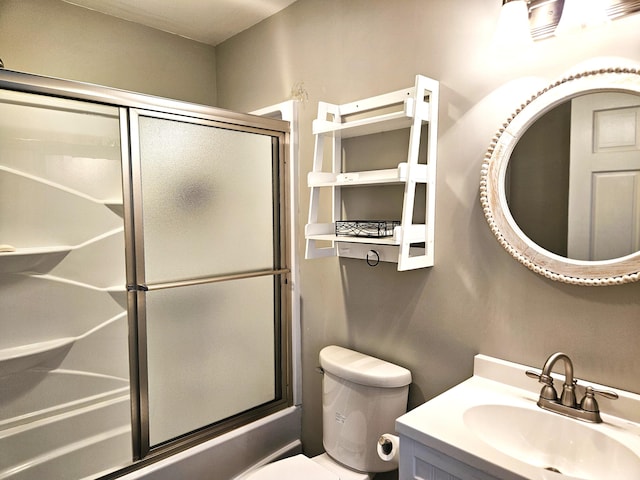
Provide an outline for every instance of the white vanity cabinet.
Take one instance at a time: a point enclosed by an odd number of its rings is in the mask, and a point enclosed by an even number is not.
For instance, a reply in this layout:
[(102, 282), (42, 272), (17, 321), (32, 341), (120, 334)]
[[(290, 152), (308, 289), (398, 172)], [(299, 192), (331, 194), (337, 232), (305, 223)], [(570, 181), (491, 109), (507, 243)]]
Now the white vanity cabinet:
[(399, 480), (500, 480), (499, 478), (489, 475), (442, 453), (426, 446), (406, 436), (400, 435), (400, 443)]
[[(308, 177), (310, 200), (309, 219), (305, 229), (307, 259), (331, 256), (338, 256), (365, 259), (370, 262), (384, 261), (398, 263), (399, 271), (434, 266), (434, 236), (437, 129), (439, 82), (417, 74), (413, 87), (341, 105), (319, 102), (318, 117), (313, 123), (315, 142), (313, 168)], [(402, 210), (395, 219), (384, 218), (379, 221), (396, 220), (398, 225), (392, 226), (385, 235), (344, 235), (336, 230), (336, 222), (361, 220), (343, 218), (342, 189), (357, 187), (380, 187), (394, 184), (404, 186)], [(406, 159), (389, 160), (391, 168), (356, 171), (348, 171), (345, 167), (346, 146), (341, 139), (380, 134), (400, 129), (409, 129), (409, 139)], [(329, 223), (320, 221), (321, 189), (330, 191), (332, 204)], [(323, 167), (326, 140), (331, 142), (330, 166)], [(424, 210), (424, 220), (414, 224), (414, 212), (414, 206)], [(421, 184), (426, 185), (424, 199), (416, 199), (416, 187)], [(428, 125), (426, 136), (422, 133), (424, 125)], [(379, 196), (386, 195), (381, 188)]]

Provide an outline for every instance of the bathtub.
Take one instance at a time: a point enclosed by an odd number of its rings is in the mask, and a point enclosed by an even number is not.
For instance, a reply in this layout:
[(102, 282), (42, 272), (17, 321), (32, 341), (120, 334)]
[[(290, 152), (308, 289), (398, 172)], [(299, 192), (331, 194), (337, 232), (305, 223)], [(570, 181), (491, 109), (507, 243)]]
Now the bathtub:
[(129, 388), (127, 381), (113, 377), (69, 371), (44, 371), (32, 370), (19, 375), (0, 377), (0, 479), (23, 480), (65, 480), (90, 476), (95, 479), (95, 474), (117, 465), (125, 465), (131, 461), (131, 439)]
[[(19, 376), (0, 378), (0, 388), (5, 394), (0, 402), (0, 480), (46, 480), (94, 479), (131, 464), (131, 438), (129, 388), (126, 381), (112, 377), (68, 371), (42, 371), (32, 370)], [(186, 479), (229, 480), (237, 478), (251, 470), (269, 462), (302, 451), (299, 436), (301, 420), (301, 407), (290, 407), (281, 411), (140, 469), (120, 477), (126, 480), (167, 480)]]
[(299, 438), (301, 419), (301, 407), (293, 406), (203, 443), (119, 478), (123, 480), (174, 480), (178, 479), (201, 480), (229, 480), (238, 479), (250, 471), (272, 461), (301, 452), (301, 443)]

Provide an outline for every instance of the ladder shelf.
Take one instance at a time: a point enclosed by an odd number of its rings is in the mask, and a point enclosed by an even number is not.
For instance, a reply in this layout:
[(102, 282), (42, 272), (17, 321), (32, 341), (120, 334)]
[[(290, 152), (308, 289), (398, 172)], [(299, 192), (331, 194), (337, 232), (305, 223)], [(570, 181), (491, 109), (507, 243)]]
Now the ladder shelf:
[[(435, 186), (439, 82), (417, 74), (413, 87), (341, 105), (319, 102), (318, 115), (312, 126), (315, 142), (313, 168), (307, 179), (311, 192), (308, 224), (305, 228), (306, 259), (336, 256), (369, 259), (372, 253), (381, 261), (398, 263), (398, 271), (434, 266)], [(392, 185), (405, 185), (400, 223), (389, 237), (358, 237), (335, 235), (335, 222), (342, 219), (341, 189), (346, 187)], [(409, 142), (406, 161), (398, 163), (395, 168), (351, 172), (343, 170), (342, 139), (375, 134), (405, 128), (409, 129)], [(319, 223), (320, 193), (321, 188), (330, 188), (332, 202), (331, 223)], [(419, 183), (426, 185), (426, 194), (424, 198), (424, 223), (413, 224), (413, 214), (416, 203), (416, 187)], [(325, 139), (331, 139), (331, 171), (323, 170), (324, 149)], [(420, 145), (426, 141), (426, 161), (419, 162)], [(427, 135), (422, 135), (422, 126), (428, 124)]]

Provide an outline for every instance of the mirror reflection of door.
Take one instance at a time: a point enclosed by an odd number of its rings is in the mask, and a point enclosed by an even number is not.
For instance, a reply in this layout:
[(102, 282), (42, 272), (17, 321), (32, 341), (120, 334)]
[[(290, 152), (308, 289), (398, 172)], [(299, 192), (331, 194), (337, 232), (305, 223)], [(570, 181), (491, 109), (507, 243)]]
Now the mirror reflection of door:
[(628, 94), (608, 92), (581, 96), (572, 100), (568, 222), (568, 258), (584, 260), (605, 260), (622, 257), (640, 249), (640, 97)]

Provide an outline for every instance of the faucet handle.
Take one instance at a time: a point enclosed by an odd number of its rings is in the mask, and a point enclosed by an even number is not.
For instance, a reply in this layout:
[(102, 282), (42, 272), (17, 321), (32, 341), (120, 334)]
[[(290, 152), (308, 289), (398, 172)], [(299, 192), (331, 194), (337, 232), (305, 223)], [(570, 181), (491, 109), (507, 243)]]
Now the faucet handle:
[(544, 384), (548, 386), (553, 386), (553, 378), (549, 375), (547, 375), (543, 373), (538, 373), (535, 371), (531, 370), (527, 370), (525, 373), (528, 377), (537, 379), (539, 382)]
[(557, 393), (554, 387), (553, 378), (549, 375), (543, 374), (539, 374), (532, 370), (527, 370), (525, 373), (528, 377), (538, 379), (539, 383), (543, 383), (544, 385), (541, 390), (540, 395), (541, 398), (552, 401), (556, 401), (558, 397), (557, 398)]
[(537, 373), (536, 371), (532, 370), (527, 370), (525, 373), (528, 377), (537, 379), (540, 383), (544, 383), (546, 385), (553, 385), (553, 379), (551, 376), (541, 373)]
[(599, 412), (599, 407), (595, 397), (596, 394), (612, 400), (619, 398), (618, 394), (611, 391), (607, 391), (597, 390), (590, 386), (586, 386), (585, 394), (580, 404), (581, 409), (586, 411), (595, 412)]
[(525, 373), (527, 377), (534, 378), (540, 380), (541, 378), (541, 374), (540, 374), (535, 371), (531, 370), (527, 370)]

